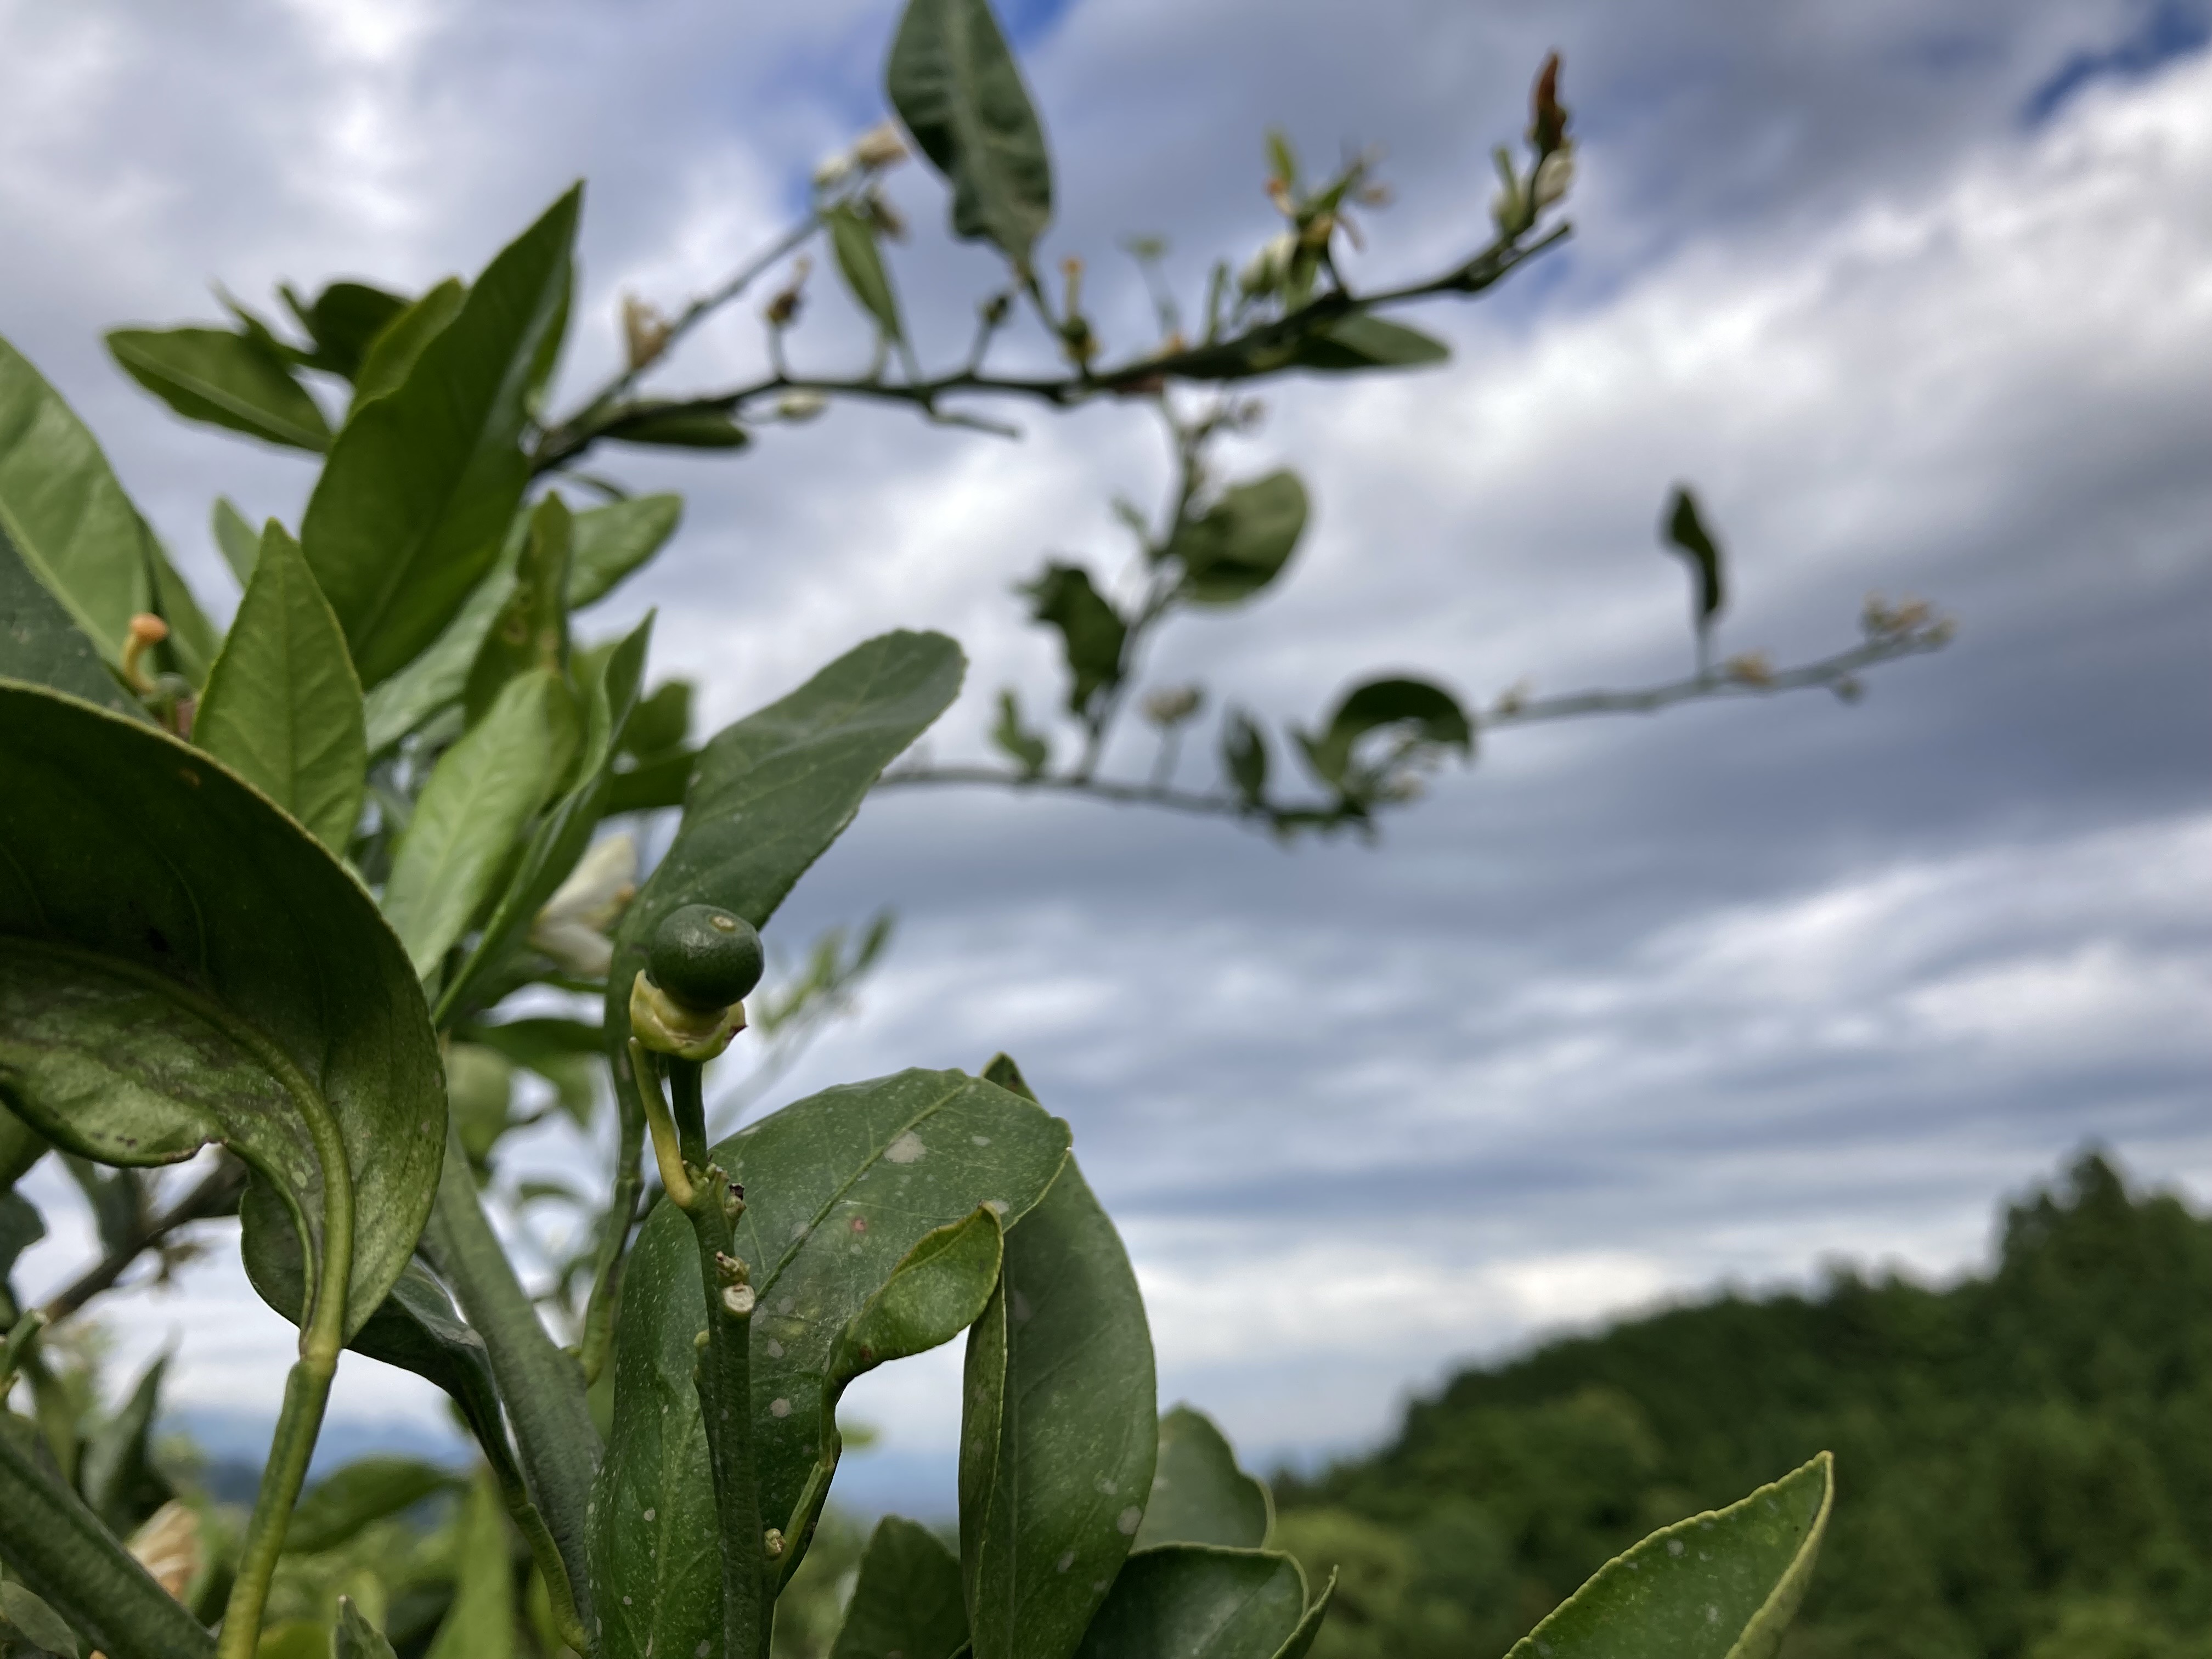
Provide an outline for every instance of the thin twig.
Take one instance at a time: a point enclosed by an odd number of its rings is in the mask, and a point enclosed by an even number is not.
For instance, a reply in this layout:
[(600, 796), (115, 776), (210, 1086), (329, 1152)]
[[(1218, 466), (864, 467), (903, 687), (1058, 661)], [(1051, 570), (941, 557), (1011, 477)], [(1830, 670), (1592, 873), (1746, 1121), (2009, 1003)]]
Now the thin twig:
[(43, 1311), (50, 1323), (58, 1323), (114, 1285), (142, 1254), (161, 1244), (173, 1233), (189, 1224), (231, 1212), (243, 1190), (247, 1173), (246, 1164), (228, 1153), (221, 1154), (217, 1166), (164, 1212), (147, 1221), (117, 1248), (45, 1304)]

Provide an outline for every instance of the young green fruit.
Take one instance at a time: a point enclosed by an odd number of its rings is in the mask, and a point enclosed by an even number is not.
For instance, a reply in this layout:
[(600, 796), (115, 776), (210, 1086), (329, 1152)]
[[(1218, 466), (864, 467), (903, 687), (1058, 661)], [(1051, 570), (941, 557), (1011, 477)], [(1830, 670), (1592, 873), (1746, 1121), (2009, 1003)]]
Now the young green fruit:
[(647, 951), (647, 972), (654, 985), (682, 1006), (699, 1012), (723, 1009), (742, 1000), (759, 982), (765, 967), (762, 943), (754, 927), (738, 916), (714, 906), (696, 903), (671, 912), (654, 929)]

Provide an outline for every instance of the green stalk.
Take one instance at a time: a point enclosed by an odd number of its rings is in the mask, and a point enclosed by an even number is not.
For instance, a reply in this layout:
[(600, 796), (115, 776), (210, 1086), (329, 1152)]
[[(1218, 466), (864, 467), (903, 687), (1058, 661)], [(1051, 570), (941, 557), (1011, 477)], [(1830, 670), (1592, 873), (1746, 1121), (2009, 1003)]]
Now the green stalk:
[(709, 1163), (705, 1133), (701, 1063), (666, 1057), (678, 1142), (684, 1164), (702, 1174), (686, 1210), (697, 1244), (707, 1311), (707, 1340), (696, 1375), (712, 1467), (723, 1571), (724, 1644), (727, 1659), (754, 1659), (767, 1653), (771, 1626), (767, 1585), (775, 1578), (762, 1525), (752, 1433), (750, 1346), (752, 1295), (749, 1285), (733, 1285), (726, 1264), (733, 1261), (733, 1222), (743, 1208), (724, 1172)]

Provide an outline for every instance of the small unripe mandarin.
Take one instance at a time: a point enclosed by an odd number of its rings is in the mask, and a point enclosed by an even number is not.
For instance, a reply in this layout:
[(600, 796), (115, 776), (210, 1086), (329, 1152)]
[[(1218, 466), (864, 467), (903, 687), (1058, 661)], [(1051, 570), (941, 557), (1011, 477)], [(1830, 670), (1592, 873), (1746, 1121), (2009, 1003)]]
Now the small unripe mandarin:
[(702, 1011), (725, 1008), (741, 1000), (761, 980), (764, 964), (763, 948), (757, 932), (744, 920), (716, 907), (697, 903), (674, 910), (654, 928), (647, 951), (647, 971), (654, 985), (667, 996), (687, 1008)]

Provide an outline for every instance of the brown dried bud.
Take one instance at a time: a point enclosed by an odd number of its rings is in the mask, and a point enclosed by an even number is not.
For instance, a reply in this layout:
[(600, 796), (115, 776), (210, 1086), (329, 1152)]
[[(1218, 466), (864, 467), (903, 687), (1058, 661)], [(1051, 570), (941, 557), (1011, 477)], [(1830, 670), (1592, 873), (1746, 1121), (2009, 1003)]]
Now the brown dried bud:
[(1558, 82), (1561, 60), (1558, 52), (1548, 54), (1532, 91), (1532, 118), (1528, 139), (1540, 153), (1547, 154), (1559, 148), (1565, 139), (1570, 112), (1558, 100)]

